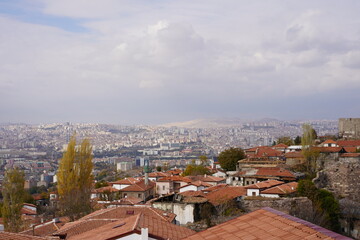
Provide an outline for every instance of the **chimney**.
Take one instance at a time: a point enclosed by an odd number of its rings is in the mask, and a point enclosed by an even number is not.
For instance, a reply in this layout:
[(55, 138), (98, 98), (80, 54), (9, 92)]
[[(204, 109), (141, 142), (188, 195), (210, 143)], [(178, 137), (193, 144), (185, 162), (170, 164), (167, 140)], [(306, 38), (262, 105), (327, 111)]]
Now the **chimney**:
[(148, 240), (148, 228), (141, 228), (141, 240)]

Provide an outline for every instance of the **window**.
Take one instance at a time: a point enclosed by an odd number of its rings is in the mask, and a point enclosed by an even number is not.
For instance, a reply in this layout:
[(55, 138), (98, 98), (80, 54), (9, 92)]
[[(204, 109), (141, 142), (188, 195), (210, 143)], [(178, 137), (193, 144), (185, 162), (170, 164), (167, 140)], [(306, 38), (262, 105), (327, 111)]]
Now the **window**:
[(125, 198), (127, 198), (127, 193), (124, 193), (123, 196)]
[(256, 196), (256, 192), (252, 192), (252, 196)]
[(141, 198), (141, 194), (138, 194), (138, 198)]
[(163, 184), (163, 190), (165, 190), (165, 186)]

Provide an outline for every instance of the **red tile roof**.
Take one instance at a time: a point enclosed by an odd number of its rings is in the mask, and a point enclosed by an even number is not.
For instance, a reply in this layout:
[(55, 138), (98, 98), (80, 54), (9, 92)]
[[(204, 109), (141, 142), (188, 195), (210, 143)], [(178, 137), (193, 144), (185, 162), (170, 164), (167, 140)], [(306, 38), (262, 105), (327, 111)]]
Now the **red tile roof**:
[(170, 170), (165, 173), (167, 173), (171, 175), (178, 175), (182, 173), (183, 171), (179, 169), (173, 169), (175, 170)]
[(229, 185), (225, 184), (217, 184), (217, 185), (210, 187), (207, 188), (202, 190), (201, 191), (205, 193), (217, 190), (221, 188), (223, 188)]
[(119, 201), (114, 203), (116, 206), (117, 204), (124, 205), (132, 205), (141, 203), (143, 200), (139, 198), (133, 197), (126, 197), (128, 198), (124, 198), (117, 200)]
[(265, 181), (257, 183), (250, 185), (244, 187), (247, 189), (263, 189), (268, 188), (279, 185), (283, 184), (285, 182), (274, 180), (269, 180)]
[(66, 236), (66, 239), (73, 239), (75, 236), (91, 230), (94, 229), (98, 228), (109, 223), (111, 223), (120, 220), (118, 219), (89, 219), (87, 220), (80, 220), (66, 224), (59, 230), (53, 233), (54, 236)]
[(120, 180), (119, 180), (115, 182), (111, 182), (110, 184), (112, 185), (116, 184), (125, 185), (131, 185), (136, 183), (140, 181), (140, 180), (135, 178), (129, 177), (131, 178), (127, 178)]
[(274, 149), (270, 147), (266, 146), (259, 146), (261, 147), (257, 147), (246, 150), (246, 155), (250, 158), (254, 158), (271, 157), (280, 157), (282, 154), (282, 152)]
[(335, 141), (331, 139), (328, 139), (321, 144), (337, 144), (336, 141)]
[(157, 239), (170, 239), (179, 240), (191, 235), (192, 235), (196, 232), (187, 228), (183, 227), (149, 216), (141, 214), (139, 214), (114, 222), (110, 223), (100, 227), (69, 238), (69, 240), (84, 240), (91, 239), (102, 240), (115, 239), (135, 233), (141, 235), (141, 228), (148, 228), (149, 237)]
[(114, 208), (101, 209), (81, 218), (80, 220), (93, 219), (118, 219), (125, 218), (129, 216), (129, 214), (133, 215), (135, 214), (142, 213), (145, 215), (149, 215), (155, 217), (157, 217), (165, 221), (171, 222), (175, 219), (176, 215), (175, 214), (166, 212), (159, 209), (153, 208), (149, 206), (145, 205), (141, 206), (129, 206), (121, 205)]
[(28, 230), (21, 232), (23, 234), (39, 236), (43, 237), (48, 236), (57, 231), (63, 226), (70, 221), (68, 217), (60, 217), (58, 222), (51, 221), (40, 224), (34, 226), (34, 229), (32, 228)]
[(360, 147), (360, 140), (338, 140), (336, 143), (341, 147)]
[(321, 153), (338, 153), (346, 150), (342, 147), (313, 147), (310, 149), (317, 151)]
[(111, 192), (118, 192), (119, 190), (110, 186), (105, 186), (107, 187), (103, 187), (95, 189), (91, 192), (96, 193)]
[(280, 239), (278, 240), (287, 239), (337, 239), (346, 240), (350, 238), (338, 234), (331, 231), (298, 218), (290, 216), (279, 211), (269, 208), (263, 208), (216, 226), (210, 228), (204, 231), (195, 234), (184, 239), (189, 240), (218, 240), (241, 239), (262, 239), (271, 240)]
[(267, 167), (262, 168), (257, 168), (257, 172), (256, 172), (255, 176), (264, 176), (272, 177), (270, 176), (277, 177), (284, 177), (296, 179), (295, 175), (290, 171), (279, 167)]
[(289, 183), (288, 183), (280, 185), (264, 190), (259, 193), (262, 194), (277, 194), (281, 195), (293, 193), (297, 191), (298, 182), (291, 182)]
[(209, 187), (214, 186), (210, 184), (199, 180), (197, 181), (195, 181), (181, 187), (179, 188), (187, 187), (185, 186), (193, 185), (198, 187), (200, 186)]
[(214, 191), (212, 191), (205, 195), (205, 196), (209, 201), (211, 203), (216, 206), (217, 205), (218, 205), (241, 196), (245, 196), (246, 194), (246, 190), (244, 187), (236, 186), (227, 186), (225, 187), (224, 187)]
[(226, 180), (225, 178), (215, 177), (216, 176), (202, 175), (199, 175), (195, 176), (189, 176), (187, 177), (193, 181), (197, 181), (210, 182), (217, 182), (215, 183), (225, 182)]
[(119, 191), (124, 192), (142, 192), (146, 191), (155, 187), (155, 183), (149, 180), (148, 184), (146, 185), (144, 180), (143, 180), (124, 188)]
[(356, 152), (358, 148), (356, 147), (343, 147), (347, 153), (355, 153)]
[(175, 175), (177, 176), (169, 176), (161, 178), (156, 181), (161, 182), (169, 182), (173, 181), (184, 182), (189, 183), (193, 181), (190, 178), (186, 177), (179, 176)]
[(4, 232), (0, 232), (0, 239), (3, 240), (48, 240), (48, 238), (35, 236), (32, 236), (24, 234), (16, 233)]

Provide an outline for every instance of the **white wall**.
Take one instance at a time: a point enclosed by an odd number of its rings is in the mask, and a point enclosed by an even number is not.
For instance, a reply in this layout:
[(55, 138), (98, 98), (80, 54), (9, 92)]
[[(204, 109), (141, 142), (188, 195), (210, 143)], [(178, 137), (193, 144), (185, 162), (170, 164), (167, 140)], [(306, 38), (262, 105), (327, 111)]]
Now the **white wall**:
[(185, 224), (189, 222), (193, 223), (194, 221), (194, 205), (192, 204), (183, 204), (177, 203), (155, 202), (151, 205), (155, 208), (162, 209), (160, 210), (166, 211), (170, 211), (177, 215), (176, 216), (175, 221), (176, 219), (176, 224)]
[(193, 185), (188, 185), (190, 186), (187, 186), (180, 188), (180, 193), (183, 192), (191, 190), (196, 191), (198, 191), (198, 187), (197, 187)]
[(156, 193), (159, 195), (166, 195), (170, 193), (170, 182), (156, 182)]
[(277, 198), (281, 197), (277, 194), (260, 194), (260, 196), (264, 197), (273, 198)]
[(247, 189), (247, 196), (259, 196), (259, 189)]
[[(142, 239), (140, 234), (133, 233), (133, 234), (128, 235), (121, 238), (117, 238), (117, 240), (121, 240), (119, 239), (124, 240), (144, 240)], [(145, 239), (152, 240), (156, 240), (156, 239), (149, 237), (148, 237)]]

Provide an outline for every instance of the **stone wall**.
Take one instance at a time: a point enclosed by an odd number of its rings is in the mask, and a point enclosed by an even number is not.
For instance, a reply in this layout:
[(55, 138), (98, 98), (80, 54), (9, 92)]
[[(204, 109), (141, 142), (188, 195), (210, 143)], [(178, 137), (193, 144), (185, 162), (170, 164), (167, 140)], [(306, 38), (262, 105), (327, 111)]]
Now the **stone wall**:
[(260, 209), (264, 207), (270, 207), (296, 217), (306, 220), (311, 220), (313, 212), (312, 201), (305, 197), (297, 197), (293, 198), (267, 199), (256, 199), (246, 200), (248, 199), (243, 200), (242, 205), (243, 209), (248, 212), (254, 211)]
[(342, 198), (345, 197), (354, 201), (360, 202), (360, 162), (357, 160), (343, 160), (332, 164), (325, 167), (325, 169), (318, 173), (318, 176), (314, 180), (315, 185), (320, 188), (324, 188), (336, 194), (337, 196)]

